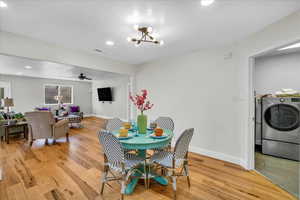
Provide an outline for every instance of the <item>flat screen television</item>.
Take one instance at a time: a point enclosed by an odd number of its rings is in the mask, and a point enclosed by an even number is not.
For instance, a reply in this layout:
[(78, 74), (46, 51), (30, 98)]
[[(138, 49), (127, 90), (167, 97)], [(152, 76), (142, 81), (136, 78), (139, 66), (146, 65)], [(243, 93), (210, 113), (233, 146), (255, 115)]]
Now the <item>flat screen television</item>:
[(109, 87), (105, 87), (107, 88), (99, 88), (97, 89), (98, 93), (98, 97), (99, 101), (110, 101), (114, 100), (112, 98), (112, 89)]

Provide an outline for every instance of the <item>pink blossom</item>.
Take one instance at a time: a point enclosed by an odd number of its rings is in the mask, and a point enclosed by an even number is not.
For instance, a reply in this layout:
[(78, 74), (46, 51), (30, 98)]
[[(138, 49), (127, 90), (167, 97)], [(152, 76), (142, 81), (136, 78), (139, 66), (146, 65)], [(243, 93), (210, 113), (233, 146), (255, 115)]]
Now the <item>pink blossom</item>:
[(146, 110), (148, 110), (152, 108), (153, 107), (153, 103), (152, 105), (149, 100), (147, 100), (148, 91), (144, 89), (142, 90), (141, 91), (141, 95), (137, 94), (134, 96), (133, 97), (130, 93), (129, 96), (129, 98), (138, 109), (142, 112)]

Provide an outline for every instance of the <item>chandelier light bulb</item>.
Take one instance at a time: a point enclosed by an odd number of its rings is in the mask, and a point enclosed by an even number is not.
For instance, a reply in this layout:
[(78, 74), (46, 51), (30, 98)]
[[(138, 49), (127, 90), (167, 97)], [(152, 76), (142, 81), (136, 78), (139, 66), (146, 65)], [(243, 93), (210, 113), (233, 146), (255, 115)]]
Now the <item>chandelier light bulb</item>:
[(7, 3), (3, 1), (0, 1), (0, 8), (6, 8), (7, 7)]
[(214, 0), (201, 0), (201, 5), (204, 6), (209, 6), (214, 3)]
[(162, 40), (159, 42), (160, 46), (164, 45), (164, 41)]
[(127, 37), (127, 41), (130, 42), (132, 41), (132, 38), (131, 37)]
[(150, 34), (153, 30), (153, 28), (151, 27), (147, 27), (147, 30)]

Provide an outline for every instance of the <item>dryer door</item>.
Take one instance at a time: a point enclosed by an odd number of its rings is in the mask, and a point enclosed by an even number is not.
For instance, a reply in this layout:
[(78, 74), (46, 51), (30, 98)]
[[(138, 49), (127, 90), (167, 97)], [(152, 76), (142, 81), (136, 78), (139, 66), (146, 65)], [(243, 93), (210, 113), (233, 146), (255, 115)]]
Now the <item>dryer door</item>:
[(299, 110), (297, 107), (287, 104), (276, 104), (267, 108), (264, 113), (264, 120), (267, 125), (274, 130), (268, 130), (264, 136), (266, 139), (270, 139), (289, 142), (295, 143), (299, 143), (300, 131), (299, 129), (300, 125), (300, 117)]

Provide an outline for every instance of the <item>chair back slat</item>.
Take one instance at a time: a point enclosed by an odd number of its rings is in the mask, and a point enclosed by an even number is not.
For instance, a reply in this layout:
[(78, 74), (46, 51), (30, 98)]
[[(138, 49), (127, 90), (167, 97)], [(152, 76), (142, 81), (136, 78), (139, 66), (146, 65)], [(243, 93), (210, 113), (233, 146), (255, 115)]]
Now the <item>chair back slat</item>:
[(107, 130), (111, 132), (119, 129), (123, 126), (123, 121), (118, 118), (114, 118), (112, 119), (108, 119), (106, 126), (106, 130)]
[(154, 121), (158, 126), (159, 127), (163, 129), (168, 129), (172, 131), (174, 131), (174, 123), (172, 119), (173, 118), (167, 117), (160, 117), (158, 118)]
[(98, 133), (99, 141), (103, 148), (103, 150), (107, 158), (108, 162), (109, 163), (115, 165), (119, 165), (119, 164), (124, 162), (124, 150), (117, 137), (116, 137), (110, 132), (106, 130), (102, 130)]
[(192, 137), (194, 132), (194, 128), (190, 128), (192, 129), (186, 129), (180, 136), (177, 140), (175, 146), (174, 153), (175, 159), (184, 159), (188, 151), (190, 142), (191, 142)]

